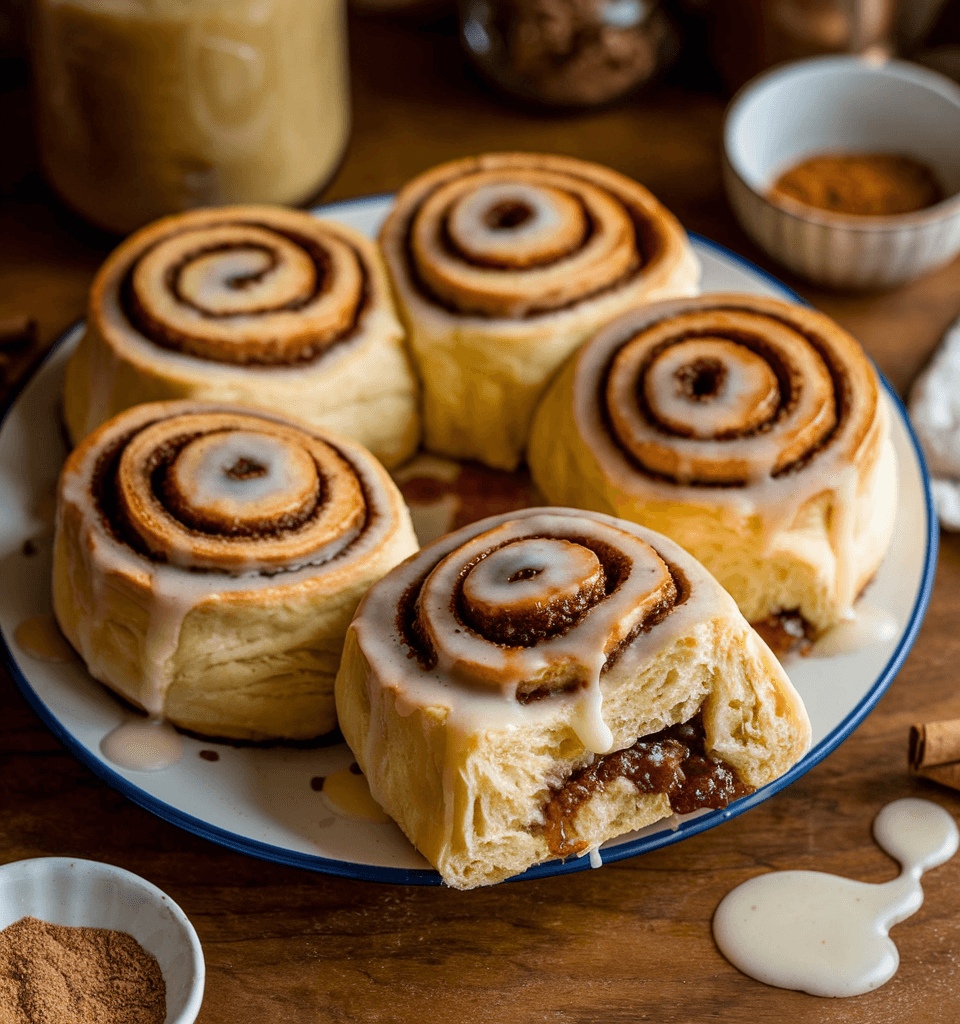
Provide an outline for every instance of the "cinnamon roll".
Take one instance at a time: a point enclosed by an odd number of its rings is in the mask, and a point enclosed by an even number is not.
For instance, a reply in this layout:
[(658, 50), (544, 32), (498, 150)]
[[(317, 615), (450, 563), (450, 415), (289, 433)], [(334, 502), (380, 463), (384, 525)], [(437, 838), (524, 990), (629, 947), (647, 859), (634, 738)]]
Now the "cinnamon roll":
[(683, 230), (671, 214), (641, 185), (611, 170), (572, 158), (503, 152), (451, 162), (422, 174), (401, 190), (380, 238), (423, 387), (424, 444), (429, 450), (459, 458), (475, 459), (497, 468), (514, 469), (521, 461), (534, 407), (549, 377), (566, 356), (600, 325), (642, 301), (696, 293), (700, 268)]
[(584, 854), (607, 840), (679, 812), (722, 806), (779, 776), (802, 755), (809, 741), (809, 724), (802, 703), (776, 659), (711, 576), (676, 544), (650, 530), (606, 516), (562, 508), (535, 508), (484, 519), (434, 542), (372, 586), (350, 627), (335, 688), (340, 726), (378, 801), (449, 884), (462, 889), (495, 883), (549, 858)]
[(851, 615), (854, 600), (876, 571), (890, 542), (896, 505), (896, 462), (876, 372), (856, 341), (826, 316), (806, 307), (742, 295), (716, 295), (655, 305), (624, 316), (587, 343), (557, 375), (537, 412), (527, 453), (534, 480), (548, 498), (620, 516), (668, 534), (701, 561), (733, 595), (745, 615), (780, 649), (809, 640)]
[(274, 415), (228, 405), (183, 401), (145, 404), (118, 415), (88, 436), (69, 456), (59, 482), (54, 558), (54, 612), (65, 636), (83, 657), (91, 674), (133, 704), (176, 725), (208, 735), (247, 739), (303, 739), (326, 733), (336, 725), (333, 685), (346, 629), (365, 589), (417, 547), (406, 506), (385, 470), (364, 448), (349, 440), (303, 427)]
[(417, 394), (382, 262), (376, 244), (353, 230), (299, 211), (271, 207), (243, 206), (194, 211), (158, 220), (124, 241), (99, 270), (91, 291), (86, 331), (67, 369), (63, 412), (74, 443), (119, 411), (142, 402), (183, 398), (235, 402), (291, 415), (322, 430), (334, 430), (362, 443), (387, 465), (399, 464), (415, 450), (419, 437)]

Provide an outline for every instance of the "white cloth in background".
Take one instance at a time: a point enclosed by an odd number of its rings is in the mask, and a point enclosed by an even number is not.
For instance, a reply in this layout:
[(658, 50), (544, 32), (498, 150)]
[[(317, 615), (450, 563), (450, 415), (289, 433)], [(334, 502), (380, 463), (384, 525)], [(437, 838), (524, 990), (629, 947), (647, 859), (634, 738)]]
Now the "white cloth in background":
[(941, 524), (945, 529), (960, 531), (960, 320), (948, 332), (931, 361), (918, 377), (911, 390), (909, 401), (909, 414), (928, 462), (932, 478), (933, 498)]

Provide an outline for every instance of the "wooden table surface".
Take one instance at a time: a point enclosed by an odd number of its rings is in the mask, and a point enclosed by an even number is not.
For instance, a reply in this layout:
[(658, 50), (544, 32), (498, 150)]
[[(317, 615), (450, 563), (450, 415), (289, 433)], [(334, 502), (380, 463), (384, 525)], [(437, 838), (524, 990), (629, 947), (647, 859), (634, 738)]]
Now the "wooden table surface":
[[(924, 876), (925, 906), (892, 932), (902, 957), (899, 971), (885, 987), (851, 1000), (830, 1000), (769, 988), (741, 975), (716, 951), (709, 924), (720, 898), (739, 882), (771, 868), (810, 868), (875, 882), (891, 879), (899, 869), (871, 840), (871, 819), (889, 800), (908, 795), (927, 797), (960, 815), (960, 795), (909, 776), (906, 763), (907, 732), (911, 722), (960, 716), (960, 540), (948, 534), (941, 539), (937, 579), (929, 610), (914, 649), (884, 698), (851, 738), (799, 781), (746, 815), (667, 849), (582, 873), (462, 893), (442, 888), (391, 886), (332, 878), (254, 860), (199, 839), (134, 806), (80, 765), (41, 724), (5, 673), (0, 684), (0, 863), (50, 854), (102, 859), (141, 874), (168, 892), (193, 920), (205, 950), (208, 980), (200, 1024), (299, 1022), (559, 1022), (563, 1024), (709, 1021), (944, 1022), (960, 1019), (960, 857)], [(502, 103), (464, 70), (450, 25), (421, 27), (368, 20), (352, 24), (355, 127), (346, 160), (324, 198), (336, 199), (389, 190), (435, 162), (488, 149), (520, 148), (569, 154), (603, 162), (644, 182), (685, 224), (775, 272), (737, 227), (723, 197), (719, 171), (722, 96), (671, 80), (659, 90), (618, 107), (578, 117), (537, 116)], [(22, 151), (12, 146), (0, 171), (0, 318), (26, 312), (39, 321), (42, 345), (83, 314), (86, 288), (111, 243), (85, 230), (54, 202), (33, 168), (25, 91), (0, 95), (0, 114), (11, 138), (25, 140)], [(960, 262), (916, 284), (884, 295), (829, 294), (786, 277), (787, 283), (854, 333), (902, 394), (947, 326), (960, 312)], [(14, 376), (28, 359), (7, 368)]]

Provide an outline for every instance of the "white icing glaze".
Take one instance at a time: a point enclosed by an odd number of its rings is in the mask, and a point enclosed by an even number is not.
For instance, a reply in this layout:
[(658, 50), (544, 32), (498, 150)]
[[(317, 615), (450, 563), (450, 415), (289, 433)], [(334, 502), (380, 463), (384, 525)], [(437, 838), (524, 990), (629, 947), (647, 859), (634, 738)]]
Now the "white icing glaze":
[(59, 630), (54, 618), (50, 613), (26, 620), (17, 627), (14, 633), (14, 639), (23, 651), (38, 660), (50, 662), (66, 662), (74, 659), (74, 652)]
[(336, 771), (325, 777), (321, 792), (329, 808), (338, 815), (379, 824), (387, 824), (392, 820), (373, 798), (364, 775), (347, 768)]
[[(504, 257), (513, 260), (527, 252), (534, 253), (545, 245), (549, 246), (555, 233), (565, 219), (574, 219), (582, 225), (583, 215), (576, 201), (565, 192), (555, 189), (546, 189), (518, 182), (486, 185), (465, 196), (454, 208), (449, 219), (449, 231), (458, 244), (471, 253), (489, 258)], [(517, 225), (505, 227), (490, 223), (491, 214), (503, 204), (519, 204), (526, 209), (527, 217)]]
[[(271, 499), (283, 498), (309, 483), (316, 487), (314, 464), (306, 450), (282, 443), (279, 439), (264, 433), (237, 430), (227, 434), (215, 434), (200, 438), (185, 447), (171, 468), (171, 475), (179, 491), (192, 508), (226, 518), (242, 516), (251, 505), (261, 510), (266, 504), (266, 515), (270, 514)], [(245, 460), (257, 460), (259, 472), (242, 475), (233, 471)]]
[(137, 719), (126, 721), (104, 737), (100, 744), (101, 751), (106, 758), (122, 768), (135, 771), (151, 772), (163, 770), (179, 762), (183, 754), (183, 740), (170, 724), (158, 718), (151, 717), (146, 719)]
[[(368, 592), (351, 626), (370, 669), (365, 674), (371, 719), (363, 740), (363, 757), (374, 797), (386, 806), (387, 796), (379, 791), (380, 773), (375, 768), (388, 753), (383, 744), (387, 729), (382, 717), (387, 705), (402, 717), (431, 708), (444, 721), (443, 804), (445, 836), (453, 835), (455, 804), (465, 816), (472, 813), (470, 800), (456, 802), (454, 793), (471, 783), (458, 775), (473, 737), (489, 732), (503, 732), (555, 723), (579, 738), (585, 749), (599, 752), (610, 749), (613, 731), (603, 717), (603, 693), (637, 677), (640, 668), (681, 640), (710, 630), (714, 621), (742, 620), (731, 597), (674, 543), (641, 527), (597, 513), (557, 508), (529, 509), (494, 517), (446, 536), (400, 566)], [(603, 603), (589, 612), (566, 634), (521, 651), (516, 661), (501, 648), (475, 638), (491, 650), (475, 653), (461, 623), (450, 614), (450, 591), (437, 593), (436, 602), (449, 630), (439, 640), (462, 658), (505, 669), (509, 685), (458, 684), (448, 673), (455, 660), (450, 654), (432, 670), (425, 670), (412, 655), (397, 626), (397, 608), (407, 591), (448, 558), (463, 565), (463, 550), (473, 552), (472, 543), (480, 532), (484, 538), (478, 545), (482, 550), (491, 536), (564, 535), (613, 539), (637, 557), (640, 595), (650, 592), (642, 574), (656, 575), (661, 571), (660, 556), (681, 567), (690, 589), (686, 600), (678, 604), (655, 627), (631, 638), (608, 673), (603, 673), (611, 625), (615, 636), (624, 634), (618, 616), (605, 623)], [(555, 695), (523, 705), (513, 697), (517, 685), (545, 666), (551, 656), (569, 658), (590, 681), (588, 688)], [(638, 733), (618, 737), (620, 745), (632, 743), (637, 737), (690, 718), (703, 704), (706, 692), (693, 693), (683, 708), (654, 697), (655, 716), (647, 723), (635, 723)], [(772, 655), (763, 649), (771, 671), (780, 674), (785, 699), (793, 702), (800, 729), (805, 728), (803, 707)], [(744, 644), (760, 644), (744, 623)], [(646, 561), (653, 542), (656, 546), (653, 565)], [(628, 609), (624, 621), (636, 621)]]
[[(765, 318), (765, 314), (742, 306), (742, 297), (721, 295), (664, 303), (621, 319), (582, 348), (577, 356), (572, 411), (580, 434), (611, 486), (628, 493), (636, 503), (674, 498), (678, 503), (721, 510), (734, 524), (743, 525), (752, 520), (762, 531), (761, 550), (770, 550), (779, 534), (791, 528), (798, 510), (821, 493), (830, 496), (831, 545), (836, 560), (833, 585), (837, 602), (849, 617), (857, 586), (864, 582), (858, 576), (860, 537), (868, 533), (881, 551), (888, 544), (897, 494), (885, 481), (895, 479), (896, 465), (888, 427), (889, 413), (871, 369), (859, 353), (848, 369), (858, 388), (868, 390), (877, 400), (874, 418), (859, 437), (864, 410), (846, 416), (824, 445), (805, 466), (780, 476), (770, 474), (781, 452), (782, 427), (749, 437), (720, 443), (681, 437), (676, 471), (679, 478), (691, 473), (693, 456), (742, 457), (752, 468), (747, 487), (703, 487), (681, 483), (666, 485), (636, 472), (612, 438), (597, 400), (597, 387), (613, 354), (629, 339), (656, 321), (657, 336), (669, 337), (676, 322), (708, 313), (712, 330), (720, 332), (727, 323), (735, 325), (740, 316)], [(823, 383), (823, 361), (812, 351), (804, 351), (799, 331), (770, 320), (767, 325), (790, 346), (792, 357)], [(634, 410), (635, 378), (626, 373), (617, 393), (631, 427), (644, 432), (649, 428)], [(787, 426), (800, 418), (800, 405), (810, 411), (809, 387), (803, 388), (798, 406), (784, 421)], [(789, 314), (790, 306), (771, 302), (775, 315), (807, 316), (806, 310)], [(861, 468), (860, 455), (876, 447), (879, 455)], [(882, 478), (877, 489), (865, 485), (859, 476)], [(871, 565), (878, 547), (872, 547), (866, 562)]]
[[(359, 446), (340, 438), (337, 449), (356, 475), (371, 510), (363, 530), (351, 541), (316, 551), (308, 564), (293, 564), (286, 567), (266, 566), (255, 558), (231, 571), (191, 572), (188, 566), (151, 561), (117, 538), (107, 526), (94, 501), (89, 484), (102, 447), (89, 446), (82, 461), (61, 476), (60, 499), (62, 508), (73, 507), (83, 516), (77, 543), (65, 545), (68, 577), (90, 581), (89, 603), (80, 587), (76, 596), (82, 607), (76, 643), (92, 677), (114, 683), (111, 667), (103, 661), (96, 637), (109, 623), (109, 602), (120, 580), (130, 580), (143, 586), (146, 626), (138, 662), (143, 667), (139, 690), (132, 694), (117, 680), (123, 693), (155, 717), (163, 715), (167, 691), (173, 680), (174, 660), (184, 619), (192, 610), (221, 595), (268, 591), (275, 587), (294, 587), (318, 577), (333, 562), (338, 572), (373, 556), (394, 527), (391, 496), (368, 454)], [(135, 422), (151, 423), (160, 415), (195, 414), (200, 410), (241, 412), (250, 416), (251, 411), (184, 402), (142, 406), (125, 414), (112, 429), (119, 434), (129, 430)], [(112, 435), (107, 427), (100, 444), (108, 446)], [(268, 413), (255, 413), (266, 420), (275, 419)]]
[[(777, 379), (767, 362), (751, 350), (724, 339), (700, 337), (682, 345), (673, 345), (654, 357), (645, 374), (644, 393), (648, 405), (657, 418), (671, 426), (690, 428), (696, 438), (709, 439), (725, 431), (746, 431), (766, 421), (773, 414), (781, 398)], [(693, 379), (698, 375), (698, 365), (705, 393), (700, 395)], [(715, 379), (711, 380), (708, 372), (712, 367)], [(685, 387), (684, 375), (691, 378)]]
[(817, 640), (810, 652), (814, 657), (828, 657), (853, 654), (874, 645), (892, 640), (898, 634), (899, 628), (895, 616), (886, 609), (864, 602), (859, 602), (854, 608), (854, 617), (833, 627)]
[(890, 979), (897, 969), (900, 955), (888, 934), (890, 927), (915, 913), (924, 901), (919, 879), (923, 872), (944, 863), (957, 851), (960, 834), (951, 815), (935, 803), (908, 797), (887, 805), (874, 820), (873, 831), (877, 843), (904, 867), (898, 879), (882, 884), (864, 883), (821, 872), (805, 871), (770, 872), (743, 883), (722, 899), (713, 919), (713, 933), (720, 951), (741, 971), (767, 984), (823, 996), (853, 996), (875, 989)]

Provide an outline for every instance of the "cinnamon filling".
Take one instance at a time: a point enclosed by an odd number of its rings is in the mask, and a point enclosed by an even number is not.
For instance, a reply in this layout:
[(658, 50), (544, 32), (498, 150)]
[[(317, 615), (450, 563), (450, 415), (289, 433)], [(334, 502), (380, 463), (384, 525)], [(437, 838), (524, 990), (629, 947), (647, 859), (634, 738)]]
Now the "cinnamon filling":
[(699, 359), (677, 370), (676, 375), (681, 392), (688, 398), (695, 401), (702, 401), (707, 400), (720, 392), (728, 372), (719, 360), (711, 359)]
[[(353, 337), (371, 300), (368, 275), (360, 254), (351, 247), (361, 278), (360, 293), (352, 308), (345, 311), (342, 328), (332, 337), (304, 333), (293, 349), (256, 345), (217, 346), (214, 352), (188, 336), (152, 313), (134, 285), (134, 274), (141, 260), (171, 236), (167, 236), (142, 251), (127, 270), (119, 286), (119, 304), (131, 327), (157, 346), (215, 362), (270, 366), (313, 362), (332, 347)], [(200, 246), (183, 256), (165, 272), (164, 284), (177, 305), (191, 310), (203, 319), (215, 322), (236, 319), (242, 325), (246, 318), (305, 310), (332, 287), (331, 257), (318, 241), (272, 225), (251, 221), (212, 223), (211, 228), (232, 227), (250, 227), (270, 232), (302, 249), (314, 267), (314, 283), (304, 293), (274, 305), (250, 306), (238, 311), (223, 312), (207, 308), (183, 293), (180, 282), (184, 272), (195, 259), (213, 254), (255, 249), (265, 256), (264, 267), (227, 278), (224, 282), (226, 288), (240, 293), (257, 285), (279, 266), (278, 254), (265, 246), (246, 243)]]
[(618, 779), (625, 779), (634, 786), (638, 794), (666, 794), (674, 813), (685, 814), (702, 808), (721, 809), (734, 800), (754, 792), (754, 788), (741, 781), (734, 770), (725, 762), (706, 753), (704, 731), (700, 713), (688, 721), (638, 739), (631, 747), (598, 757), (589, 765), (576, 771), (549, 795), (543, 809), (543, 823), (533, 827), (545, 836), (551, 854), (557, 857), (575, 855), (587, 849), (589, 842), (578, 837), (574, 821), (582, 806)]
[(791, 653), (807, 653), (818, 633), (813, 626), (797, 609), (787, 611), (783, 611), (751, 624), (775, 655), (779, 658)]
[(488, 213), (485, 218), (486, 224), (493, 229), (514, 229), (527, 222), (533, 215), (533, 211), (523, 202), (503, 202), (495, 205)]
[[(806, 382), (797, 368), (761, 336), (725, 329), (706, 328), (665, 338), (649, 349), (638, 366), (633, 391), (633, 400), (639, 420), (668, 444), (671, 437), (694, 437), (694, 431), (672, 422), (663, 421), (650, 407), (645, 391), (645, 377), (656, 359), (669, 349), (688, 340), (706, 337), (721, 339), (743, 347), (766, 362), (779, 390), (779, 400), (760, 417), (751, 419), (742, 430), (722, 430), (712, 437), (719, 442), (761, 435), (778, 428), (779, 423), (794, 412)], [(830, 444), (849, 416), (851, 397), (847, 373), (838, 356), (824, 339), (790, 321), (764, 311), (762, 316), (798, 335), (821, 360), (832, 391), (832, 417), (812, 438), (808, 447), (771, 470), (770, 476), (776, 479), (802, 469)], [(635, 337), (625, 339), (621, 346), (613, 351), (597, 382), (597, 404), (605, 429), (624, 458), (640, 473), (667, 484), (713, 488), (745, 487), (751, 482), (745, 477), (682, 478), (664, 468), (648, 465), (617, 428), (617, 413), (610, 405), (611, 380), (621, 354), (635, 341)], [(693, 404), (709, 402), (720, 393), (726, 383), (727, 371), (723, 365), (706, 365), (707, 360), (692, 360), (676, 377), (680, 393)], [(699, 312), (758, 314), (748, 308), (721, 306)], [(646, 325), (644, 332), (655, 330), (667, 320)]]
[[(663, 246), (660, 235), (655, 225), (638, 210), (628, 204), (622, 203), (633, 230), (636, 259), (627, 271), (601, 287), (560, 302), (533, 305), (520, 315), (518, 319), (531, 319), (557, 313), (621, 288), (637, 277), (659, 256)], [(440, 296), (424, 280), (418, 269), (414, 251), (413, 235), (422, 204), (428, 196), (411, 213), (405, 227), (403, 242), (403, 254), (409, 276), (416, 289), (432, 303), (451, 313), (459, 315), (465, 312), (453, 302)], [(524, 224), (531, 214), (522, 203), (502, 203), (491, 212), (486, 224), (493, 229), (509, 229)], [(441, 223), (440, 238), (444, 248), (451, 256), (473, 266), (498, 267), (498, 262), (489, 260), (480, 261), (461, 251), (450, 236), (446, 223)], [(596, 229), (589, 211), (584, 206), (583, 213), (587, 228), (579, 243), (580, 247), (587, 243)], [(471, 315), (494, 319), (488, 314), (469, 311)], [(552, 262), (557, 263), (570, 256), (568, 252)]]

